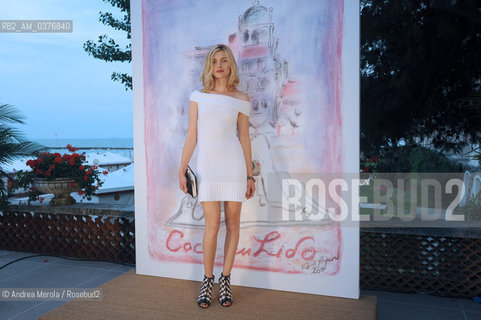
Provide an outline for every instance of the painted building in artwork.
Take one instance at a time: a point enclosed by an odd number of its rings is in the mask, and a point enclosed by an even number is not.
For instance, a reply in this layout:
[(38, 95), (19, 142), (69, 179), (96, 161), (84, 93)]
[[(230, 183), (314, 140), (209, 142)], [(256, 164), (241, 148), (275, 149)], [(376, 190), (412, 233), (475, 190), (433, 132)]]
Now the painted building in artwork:
[(257, 2), (238, 17), (238, 29), (236, 33), (230, 35), (229, 40), (230, 47), (237, 51), (237, 59), (239, 67), (239, 74), (241, 81), (239, 89), (244, 91), (250, 96), (252, 108), (250, 119), (251, 125), (256, 128), (262, 127), (263, 125), (268, 124), (274, 127), (277, 123), (279, 115), (280, 99), (279, 93), (287, 78), (287, 72), (288, 66), (287, 61), (281, 61), (277, 55), (278, 41), (274, 34), (274, 24), (272, 21), (272, 8), (268, 9)]
[[(258, 131), (265, 132), (274, 129), (279, 133), (281, 128), (287, 125), (290, 130), (299, 126), (298, 116), (302, 113), (295, 95), (296, 91), (296, 82), (288, 77), (288, 62), (280, 57), (278, 53), (279, 40), (275, 35), (275, 26), (272, 19), (273, 9), (265, 7), (256, 2), (238, 17), (238, 30), (230, 35), (228, 39), (228, 45), (234, 53), (238, 65), (240, 82), (238, 89), (247, 93), (251, 101), (250, 125)], [(207, 54), (214, 45), (198, 47), (185, 55), (194, 61), (194, 67), (192, 71), (192, 84), (198, 83), (204, 66)]]

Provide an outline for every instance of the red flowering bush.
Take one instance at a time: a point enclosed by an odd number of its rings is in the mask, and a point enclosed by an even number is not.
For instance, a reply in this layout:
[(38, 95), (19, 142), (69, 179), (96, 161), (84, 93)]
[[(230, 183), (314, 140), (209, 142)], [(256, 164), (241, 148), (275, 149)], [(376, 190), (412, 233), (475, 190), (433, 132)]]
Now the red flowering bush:
[(360, 172), (363, 173), (371, 173), (375, 171), (376, 165), (378, 160), (377, 156), (371, 156), (362, 161), (361, 159), (361, 168)]
[[(18, 189), (23, 187), (28, 190), (29, 202), (38, 200), (41, 193), (32, 186), (34, 179), (39, 179), (53, 180), (57, 178), (70, 178), (76, 181), (70, 185), (74, 187), (76, 185), (81, 189), (78, 193), (89, 200), (94, 193), (103, 183), (100, 179), (100, 173), (97, 166), (90, 166), (85, 163), (86, 157), (82, 154), (74, 153), (79, 149), (72, 147), (69, 143), (66, 147), (71, 153), (64, 154), (45, 152), (40, 153), (36, 159), (29, 160), (25, 163), (33, 170), (29, 171), (18, 171), (15, 179), (9, 179), (8, 184), (9, 189)], [(107, 171), (102, 171), (104, 175), (108, 173)]]

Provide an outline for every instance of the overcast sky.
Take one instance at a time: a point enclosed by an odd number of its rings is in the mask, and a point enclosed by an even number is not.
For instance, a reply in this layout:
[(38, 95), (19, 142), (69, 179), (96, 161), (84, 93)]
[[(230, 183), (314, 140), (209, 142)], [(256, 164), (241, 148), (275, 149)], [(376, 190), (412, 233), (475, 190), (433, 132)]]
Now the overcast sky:
[(113, 71), (131, 73), (131, 64), (111, 63), (91, 57), (83, 50), (83, 44), (88, 40), (96, 41), (100, 35), (107, 34), (123, 45), (127, 44), (126, 34), (106, 26), (99, 22), (99, 11), (109, 11), (120, 17), (121, 11), (99, 0), (0, 0), (0, 20), (17, 20), (21, 19), (42, 20), (46, 19), (65, 20), (73, 20), (73, 33), (0, 33), (0, 104), (9, 104), (15, 106), (25, 117), (26, 124), (15, 126), (31, 139), (47, 138), (133, 138), (132, 115), (132, 91), (126, 91), (121, 83), (112, 81), (110, 77)]

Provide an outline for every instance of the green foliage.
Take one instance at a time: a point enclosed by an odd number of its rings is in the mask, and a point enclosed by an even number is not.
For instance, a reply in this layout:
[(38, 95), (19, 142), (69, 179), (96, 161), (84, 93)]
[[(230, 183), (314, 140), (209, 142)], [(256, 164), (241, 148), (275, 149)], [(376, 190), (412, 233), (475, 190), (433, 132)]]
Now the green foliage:
[(460, 151), (462, 147), (468, 144), (481, 142), (481, 69), (479, 65), (479, 49), (481, 45), (481, 13), (478, 9), (480, 1), (472, 0), (463, 1), (419, 0), (361, 0), (361, 150), (366, 154), (375, 154), (384, 147), (396, 146), (402, 138), (409, 144), (416, 144), (415, 137), (431, 139), (432, 146), (438, 149)]
[(373, 170), (376, 172), (422, 172), (426, 173), (455, 172), (463, 172), (463, 166), (448, 158), (441, 152), (436, 151), (420, 146), (409, 145), (395, 148), (384, 148), (379, 157)]
[(466, 202), (464, 206), (457, 208), (456, 209), (454, 214), (461, 214), (465, 216), (467, 221), (480, 221), (481, 219), (481, 193), (476, 194), (478, 195), (471, 196), (470, 194), (466, 200)]
[(8, 207), (8, 195), (4, 181), (4, 179), (8, 179), (9, 175), (3, 168), (2, 164), (10, 164), (15, 160), (26, 156), (30, 156), (36, 152), (45, 148), (42, 145), (26, 140), (23, 134), (17, 129), (9, 125), (14, 124), (24, 124), (23, 117), (16, 108), (8, 104), (0, 104), (0, 210), (3, 211)]
[[(118, 45), (114, 39), (110, 38), (106, 35), (101, 35), (96, 43), (90, 40), (86, 41), (83, 47), (86, 52), (95, 58), (110, 62), (116, 61), (119, 62), (131, 62), (132, 56), (131, 43), (122, 48)], [(131, 39), (131, 33), (130, 0), (102, 0), (105, 2), (109, 2), (112, 6), (121, 9), (119, 10), (125, 14), (120, 18), (115, 18), (111, 13), (107, 12), (105, 13), (99, 12), (99, 21), (106, 25), (111, 27), (116, 30), (125, 31), (127, 39)], [(121, 73), (113, 72), (110, 78), (114, 81), (119, 81), (125, 86), (125, 90), (132, 90), (132, 76), (126, 73)]]
[(457, 163), (454, 161), (447, 158), (443, 153), (429, 149), (419, 146), (415, 146), (411, 151), (408, 159), (411, 172), (460, 172), (464, 171), (462, 165)]
[(469, 157), (473, 159), (478, 161), (478, 165), (481, 166), (481, 152), (477, 150), (474, 150), (473, 152), (474, 154), (467, 157)]

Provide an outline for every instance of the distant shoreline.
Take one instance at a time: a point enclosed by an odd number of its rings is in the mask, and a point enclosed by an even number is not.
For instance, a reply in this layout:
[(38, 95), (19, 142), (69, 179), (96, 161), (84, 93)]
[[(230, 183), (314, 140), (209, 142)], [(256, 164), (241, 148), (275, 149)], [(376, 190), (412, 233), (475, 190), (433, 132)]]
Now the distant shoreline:
[(56, 148), (62, 148), (69, 144), (74, 147), (81, 148), (133, 148), (133, 138), (42, 138), (38, 139), (30, 139), (33, 141), (43, 145), (47, 147)]

